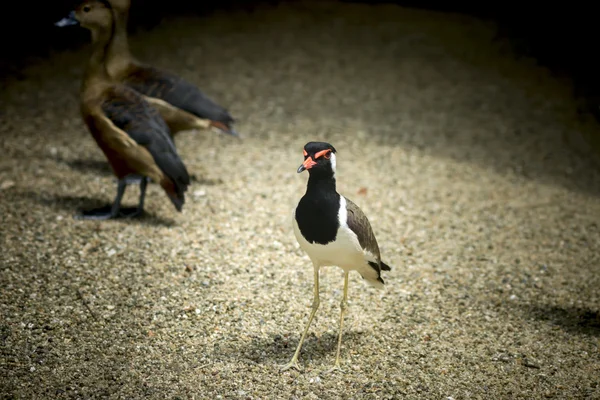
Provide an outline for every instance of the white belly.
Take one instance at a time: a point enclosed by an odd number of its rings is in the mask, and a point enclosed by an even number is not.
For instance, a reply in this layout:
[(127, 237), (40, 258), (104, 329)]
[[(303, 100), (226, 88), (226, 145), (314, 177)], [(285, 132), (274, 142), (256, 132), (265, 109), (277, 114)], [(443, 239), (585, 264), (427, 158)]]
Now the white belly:
[(336, 265), (344, 269), (354, 269), (353, 266), (357, 266), (366, 262), (362, 251), (355, 236), (348, 228), (340, 227), (337, 232), (336, 241), (324, 245), (316, 243), (310, 243), (305, 239), (301, 233), (296, 220), (294, 218), (294, 232), (297, 240), (300, 246), (309, 256), (314, 263), (320, 266), (327, 266)]
[(307, 254), (316, 267), (327, 266), (337, 266), (346, 271), (354, 270), (358, 272), (371, 284), (379, 288), (382, 284), (377, 280), (378, 276), (377, 272), (368, 263), (368, 261), (376, 261), (371, 254), (362, 250), (355, 234), (344, 224), (338, 228), (336, 240), (325, 245), (314, 243), (309, 243), (304, 237), (300, 231), (297, 221), (294, 216), (293, 221), (294, 232), (297, 240), (300, 246)]

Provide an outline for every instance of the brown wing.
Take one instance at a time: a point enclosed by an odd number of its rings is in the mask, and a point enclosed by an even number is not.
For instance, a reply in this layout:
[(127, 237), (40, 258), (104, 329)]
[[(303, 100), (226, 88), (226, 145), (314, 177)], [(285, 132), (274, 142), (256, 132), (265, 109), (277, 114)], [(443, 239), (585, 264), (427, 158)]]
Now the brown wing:
[(159, 168), (155, 164), (151, 155), (146, 149), (138, 145), (127, 133), (115, 126), (113, 122), (100, 110), (98, 111), (94, 110), (85, 113), (84, 118), (86, 125), (96, 140), (99, 146), (105, 154), (115, 174), (118, 178), (122, 178), (130, 174), (141, 174), (160, 181), (162, 174)]
[(107, 119), (117, 128), (128, 136), (132, 142), (144, 148), (152, 156), (153, 162), (171, 182), (174, 190), (173, 197), (169, 194), (176, 207), (180, 209), (184, 201), (184, 193), (190, 183), (190, 178), (187, 170), (174, 146), (168, 127), (157, 111), (146, 102), (141, 95), (129, 88), (121, 86), (113, 88), (106, 93), (106, 97), (102, 105), (102, 110)]
[(167, 102), (156, 97), (150, 97), (144, 95), (144, 99), (158, 111), (169, 127), (172, 135), (181, 131), (193, 129), (208, 129), (211, 125), (211, 121), (207, 119), (201, 119), (194, 115), (188, 112), (178, 108)]
[(140, 64), (134, 66), (126, 77), (124, 83), (139, 92), (147, 96), (161, 99), (180, 109), (190, 113), (200, 118), (220, 122), (229, 128), (234, 121), (228, 111), (210, 99), (194, 85), (179, 77), (173, 74), (150, 66)]
[(359, 243), (363, 249), (373, 254), (377, 261), (377, 263), (380, 263), (380, 252), (377, 241), (370, 224), (367, 218), (357, 205), (347, 198), (345, 196), (347, 212), (347, 223), (349, 227), (357, 236)]

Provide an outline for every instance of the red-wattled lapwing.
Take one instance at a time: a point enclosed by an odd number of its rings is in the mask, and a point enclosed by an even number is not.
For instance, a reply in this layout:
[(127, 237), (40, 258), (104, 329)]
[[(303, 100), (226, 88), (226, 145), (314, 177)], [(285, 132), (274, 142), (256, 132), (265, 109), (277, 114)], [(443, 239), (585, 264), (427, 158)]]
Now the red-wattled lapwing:
[(298, 358), (303, 342), (320, 303), (319, 294), (319, 267), (336, 265), (344, 269), (344, 289), (341, 304), (340, 327), (335, 365), (331, 370), (340, 370), (340, 355), (343, 321), (347, 306), (348, 275), (351, 270), (358, 271), (367, 282), (377, 288), (383, 288), (384, 282), (381, 276), (381, 270), (390, 271), (390, 267), (380, 260), (380, 251), (374, 234), (367, 218), (357, 205), (337, 192), (335, 175), (336, 167), (336, 150), (331, 144), (323, 142), (309, 142), (304, 147), (304, 163), (297, 169), (298, 173), (308, 169), (309, 175), (306, 192), (297, 205), (293, 222), (295, 235), (300, 247), (309, 255), (314, 267), (314, 295), (311, 313), (292, 360), (281, 369), (298, 368)]

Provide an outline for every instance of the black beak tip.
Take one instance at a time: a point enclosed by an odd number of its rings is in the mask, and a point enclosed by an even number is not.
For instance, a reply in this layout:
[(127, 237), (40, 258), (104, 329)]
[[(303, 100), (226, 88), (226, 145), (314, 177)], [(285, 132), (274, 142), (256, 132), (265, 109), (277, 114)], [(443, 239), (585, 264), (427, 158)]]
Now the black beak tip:
[(297, 169), (297, 173), (299, 173), (303, 172), (306, 168), (305, 169), (304, 165), (302, 165)]

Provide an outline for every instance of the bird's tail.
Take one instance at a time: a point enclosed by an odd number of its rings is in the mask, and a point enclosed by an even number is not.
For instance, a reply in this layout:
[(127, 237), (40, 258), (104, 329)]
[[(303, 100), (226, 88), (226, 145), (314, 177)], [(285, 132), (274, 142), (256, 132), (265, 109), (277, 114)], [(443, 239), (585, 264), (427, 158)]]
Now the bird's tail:
[(235, 130), (227, 124), (226, 124), (222, 122), (211, 120), (210, 125), (218, 129), (227, 134), (231, 135), (235, 137), (241, 138), (240, 134)]
[(169, 178), (166, 176), (161, 180), (160, 184), (177, 210), (181, 213), (183, 205), (185, 202), (185, 197), (184, 192), (187, 187), (182, 188), (182, 185), (177, 185)]
[(392, 269), (388, 265), (380, 261), (379, 264), (370, 260), (368, 263), (373, 269), (369, 269), (369, 273), (365, 273), (365, 276), (361, 274), (364, 279), (372, 286), (379, 289), (382, 289), (385, 283), (381, 276), (380, 271), (389, 271)]

